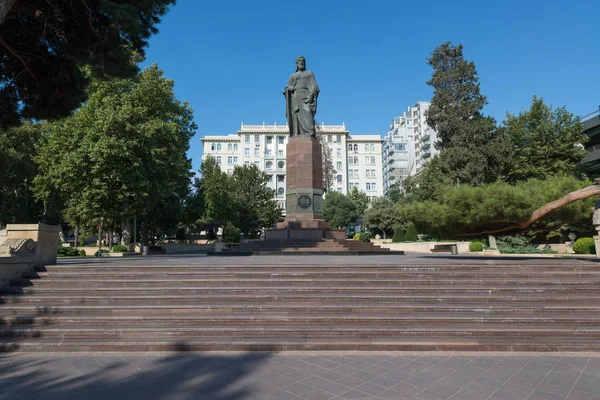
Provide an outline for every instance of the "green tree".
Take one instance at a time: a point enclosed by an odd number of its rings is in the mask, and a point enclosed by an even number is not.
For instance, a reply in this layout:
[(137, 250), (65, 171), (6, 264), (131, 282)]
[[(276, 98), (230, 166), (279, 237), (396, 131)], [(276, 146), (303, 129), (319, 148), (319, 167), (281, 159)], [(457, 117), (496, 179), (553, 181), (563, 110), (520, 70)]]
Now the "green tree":
[[(67, 116), (85, 100), (89, 72), (94, 78), (115, 77), (132, 77), (138, 71), (136, 63), (143, 56), (149, 37), (157, 31), (156, 26), (174, 0), (145, 0), (141, 1), (95, 0), (66, 1), (60, 0), (9, 0), (1, 2), (0, 11), (0, 121), (18, 122), (19, 115), (41, 119), (49, 119)], [(87, 67), (87, 72), (81, 67)]]
[(405, 194), (402, 184), (398, 182), (393, 184), (389, 186), (385, 192), (385, 197), (395, 203), (399, 203), (401, 201)]
[(419, 175), (407, 177), (403, 182), (404, 188), (407, 195), (407, 203), (415, 201), (438, 200), (440, 199), (445, 189), (452, 187), (454, 183), (449, 176), (444, 173), (440, 157), (436, 155), (428, 162)]
[(544, 180), (533, 179), (515, 184), (500, 182), (475, 187), (463, 185), (446, 189), (439, 200), (416, 202), (404, 206), (407, 218), (414, 223), (419, 232), (441, 239), (460, 237), (526, 229), (539, 229), (550, 224), (558, 224), (565, 227), (571, 222), (590, 218), (594, 208), (594, 199), (590, 197), (600, 194), (600, 185), (587, 186), (592, 182), (579, 180), (571, 176), (551, 176)]
[(277, 203), (274, 198), (275, 192), (267, 186), (268, 176), (255, 165), (249, 166), (235, 166), (231, 177), (233, 192), (234, 211), (230, 220), (242, 233), (249, 234), (257, 231), (264, 227), (272, 227), (281, 215), (281, 210), (277, 207)]
[(35, 199), (31, 191), (31, 187), (34, 178), (37, 173), (37, 166), (32, 158), (37, 154), (35, 146), (41, 137), (44, 124), (25, 121), (19, 126), (0, 126), (0, 172), (0, 219), (0, 227), (10, 223), (20, 223), (37, 222), (42, 218), (43, 210), (43, 204)]
[(567, 175), (574, 174), (578, 163), (585, 158), (588, 154), (583, 146), (588, 140), (587, 134), (583, 133), (579, 119), (562, 107), (553, 110), (552, 106), (545, 104), (542, 98), (534, 96), (531, 108), (517, 115), (507, 114), (505, 122), (505, 135), (512, 151), (510, 162), (506, 164), (505, 180), (512, 183), (532, 178), (543, 179), (552, 175)]
[(495, 181), (499, 175), (508, 152), (506, 145), (500, 138), (501, 132), (496, 126), (495, 119), (482, 115), (482, 110), (488, 101), (480, 92), (480, 84), (475, 64), (464, 59), (462, 45), (453, 46), (449, 41), (435, 48), (427, 62), (433, 69), (432, 78), (426, 83), (434, 89), (431, 105), (426, 114), (427, 123), (437, 131), (439, 140), (435, 147), (441, 150), (440, 157), (443, 171), (454, 182), (458, 181), (462, 184), (478, 185)]
[(377, 230), (382, 232), (384, 238), (393, 233), (394, 229), (399, 227), (403, 227), (407, 224), (407, 220), (401, 205), (390, 200), (384, 197), (375, 199), (370, 207), (367, 211), (365, 217), (365, 226), (371, 230)]
[(369, 206), (369, 201), (368, 197), (366, 193), (358, 190), (355, 186), (350, 192), (348, 196), (352, 201), (355, 205), (358, 216), (363, 216), (364, 218), (365, 213)]
[(349, 224), (350, 222), (355, 221), (358, 216), (356, 206), (350, 198), (339, 192), (330, 190), (324, 198), (323, 205), (323, 213), (325, 220), (331, 223), (335, 227), (342, 228)]
[(232, 181), (226, 173), (221, 170), (214, 157), (209, 155), (204, 160), (201, 166), (200, 172), (202, 176), (200, 188), (204, 199), (205, 209), (205, 218), (219, 221), (219, 226), (223, 226), (231, 217), (235, 211)]
[(173, 91), (173, 81), (166, 79), (155, 64), (130, 79), (115, 79), (108, 81), (96, 81), (91, 85), (88, 102), (70, 117), (51, 124), (48, 133), (43, 137), (36, 160), (39, 165), (39, 174), (34, 180), (36, 196), (44, 201), (56, 193), (64, 199), (66, 205), (65, 214), (72, 224), (91, 224), (101, 227), (121, 225), (126, 246), (130, 236), (130, 222), (134, 215), (147, 220), (151, 218), (150, 212), (172, 192), (182, 199), (187, 195), (189, 185), (191, 162), (186, 155), (190, 140), (196, 128), (190, 106), (177, 100)]

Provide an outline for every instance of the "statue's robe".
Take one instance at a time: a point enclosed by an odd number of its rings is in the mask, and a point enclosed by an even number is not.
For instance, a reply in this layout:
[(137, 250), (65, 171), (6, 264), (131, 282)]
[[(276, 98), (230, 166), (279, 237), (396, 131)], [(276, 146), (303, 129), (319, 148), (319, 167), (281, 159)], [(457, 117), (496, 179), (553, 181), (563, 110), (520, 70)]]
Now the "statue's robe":
[[(291, 75), (288, 81), (288, 85), (284, 92), (288, 103), (287, 108), (287, 118), (291, 136), (316, 136), (314, 119), (317, 109), (317, 100), (319, 92), (319, 88), (313, 73), (309, 71), (298, 71)], [(294, 87), (295, 91), (290, 96), (289, 87)]]

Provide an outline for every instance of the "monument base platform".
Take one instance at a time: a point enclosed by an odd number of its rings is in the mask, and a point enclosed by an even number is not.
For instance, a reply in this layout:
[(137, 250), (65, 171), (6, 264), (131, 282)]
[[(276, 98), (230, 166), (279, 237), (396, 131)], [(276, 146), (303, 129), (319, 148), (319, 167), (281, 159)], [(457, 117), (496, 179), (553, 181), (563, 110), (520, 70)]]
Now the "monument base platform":
[(277, 224), (277, 228), (265, 230), (265, 241), (298, 240), (338, 239), (342, 240), (346, 238), (346, 232), (342, 229), (333, 229), (329, 223), (323, 220), (307, 219), (288, 219)]

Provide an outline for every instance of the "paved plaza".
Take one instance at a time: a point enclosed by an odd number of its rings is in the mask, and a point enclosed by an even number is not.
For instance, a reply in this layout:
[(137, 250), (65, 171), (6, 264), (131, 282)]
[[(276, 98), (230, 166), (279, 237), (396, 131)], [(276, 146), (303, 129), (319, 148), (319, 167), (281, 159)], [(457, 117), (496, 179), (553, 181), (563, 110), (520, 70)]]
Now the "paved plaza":
[[(578, 400), (600, 399), (600, 353), (400, 352), (219, 352), (41, 353), (0, 353), (0, 399), (197, 399), (208, 400), (283, 399), (440, 399)], [(59, 260), (59, 266), (86, 264), (85, 268), (105, 266), (123, 267), (131, 266), (250, 265), (308, 265), (312, 264), (363, 265), (500, 265), (508, 262), (523, 266), (534, 265), (559, 266), (567, 262), (575, 268), (597, 266), (594, 260), (565, 260), (560, 258), (441, 256), (412, 254), (407, 256), (331, 257), (267, 256), (233, 257), (170, 256), (90, 259), (83, 260), (67, 259)]]
[(0, 356), (0, 399), (86, 399), (198, 399), (207, 400), (278, 399), (397, 399), (550, 400), (559, 399), (581, 400), (600, 399), (600, 356), (587, 354), (561, 355), (498, 353), (483, 354), (409, 353), (190, 353), (107, 354), (11, 354)]

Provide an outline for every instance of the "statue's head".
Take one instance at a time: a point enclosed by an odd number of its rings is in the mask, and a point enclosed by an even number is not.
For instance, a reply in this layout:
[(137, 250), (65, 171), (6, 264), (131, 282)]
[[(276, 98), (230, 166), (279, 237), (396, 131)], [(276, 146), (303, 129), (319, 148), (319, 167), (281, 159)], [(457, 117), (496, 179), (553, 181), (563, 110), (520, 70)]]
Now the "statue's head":
[(304, 56), (300, 56), (296, 58), (296, 64), (297, 68), (296, 71), (304, 71), (306, 68), (306, 61)]

